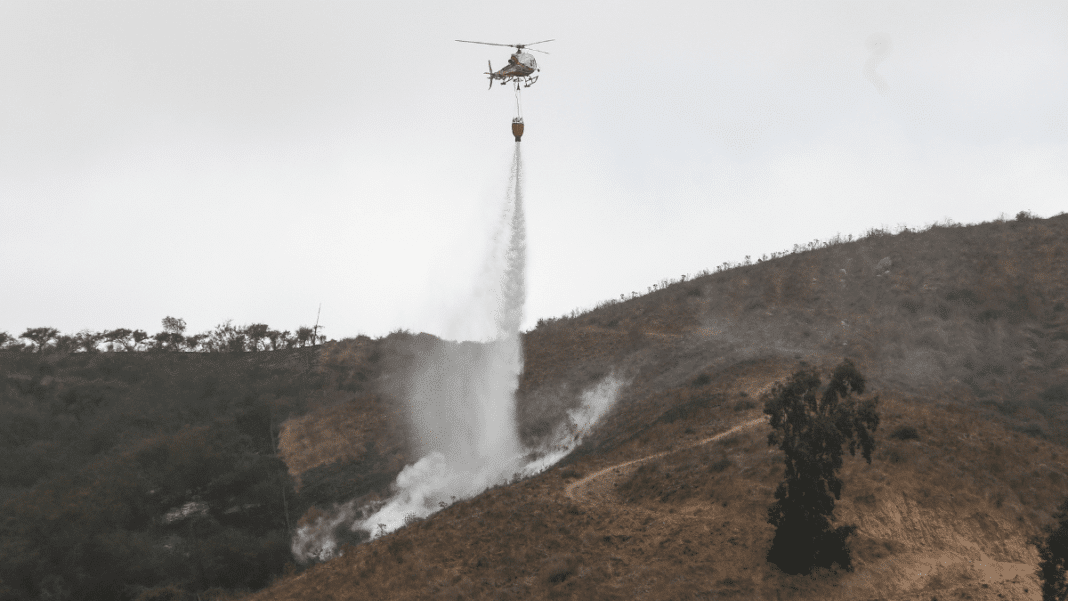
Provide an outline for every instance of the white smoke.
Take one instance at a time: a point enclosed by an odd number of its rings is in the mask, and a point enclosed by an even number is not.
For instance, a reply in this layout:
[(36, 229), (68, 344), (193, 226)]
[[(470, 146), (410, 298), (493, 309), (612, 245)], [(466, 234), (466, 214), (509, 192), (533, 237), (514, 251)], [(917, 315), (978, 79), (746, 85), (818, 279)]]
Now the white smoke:
[(342, 505), (336, 505), (328, 515), (318, 517), (313, 523), (298, 528), (291, 542), (291, 553), (301, 561), (309, 561), (313, 559), (324, 560), (334, 557), (337, 553), (339, 544), (335, 537), (335, 532), (340, 528), (346, 528), (353, 520), (356, 513), (355, 501), (351, 501)]
[(491, 487), (541, 472), (561, 459), (581, 442), (583, 436), (614, 402), (622, 383), (611, 376), (583, 395), (583, 405), (568, 413), (568, 419), (553, 435), (551, 443), (533, 452), (522, 448), (517, 434), (515, 396), (523, 366), (520, 332), (525, 301), (526, 240), (523, 207), (523, 175), (520, 144), (516, 142), (493, 268), (487, 271), (487, 285), (496, 284), (498, 301), (494, 311), (495, 339), (484, 343), (448, 343), (441, 341), (417, 360), (409, 392), (410, 420), (417, 434), (418, 461), (405, 467), (397, 477), (390, 500), (357, 509), (354, 502), (335, 507), (333, 513), (297, 530), (291, 549), (300, 560), (327, 559), (338, 554), (336, 534), (343, 529), (365, 531), (373, 538), (402, 527), (409, 518), (428, 516), (455, 500), (470, 498)]
[(582, 402), (580, 406), (567, 412), (567, 420), (556, 427), (548, 443), (534, 454), (534, 459), (520, 470), (520, 474), (524, 477), (536, 475), (560, 461), (579, 445), (583, 439), (616, 402), (620, 390), (625, 382), (611, 374), (595, 386), (582, 394)]

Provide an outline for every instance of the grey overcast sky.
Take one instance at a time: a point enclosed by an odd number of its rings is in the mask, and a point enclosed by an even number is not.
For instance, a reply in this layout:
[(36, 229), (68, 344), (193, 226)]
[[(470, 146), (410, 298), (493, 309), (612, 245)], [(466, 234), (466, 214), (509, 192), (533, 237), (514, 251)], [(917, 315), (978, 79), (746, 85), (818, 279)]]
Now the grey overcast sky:
[(523, 93), (529, 291), (525, 326), (715, 265), (882, 226), (921, 226), (948, 218), (969, 224), (1028, 209), (1044, 218), (1068, 209), (1068, 2), (538, 2), (92, 1), (3, 0), (0, 13), (0, 328), (16, 336), (28, 327), (51, 326), (68, 333), (126, 327), (158, 332), (162, 316), (183, 317), (195, 333), (229, 319), (290, 330), (313, 323), (320, 302), (327, 336), (382, 335), (400, 327), (460, 339), (488, 334), (465, 315), (478, 309), (478, 280), (501, 208), (514, 143), (508, 131), (515, 104), (509, 87), (486, 88), (486, 60), (503, 67), (510, 49), (455, 43), (455, 38), (509, 43), (556, 39), (540, 46), (541, 80)]

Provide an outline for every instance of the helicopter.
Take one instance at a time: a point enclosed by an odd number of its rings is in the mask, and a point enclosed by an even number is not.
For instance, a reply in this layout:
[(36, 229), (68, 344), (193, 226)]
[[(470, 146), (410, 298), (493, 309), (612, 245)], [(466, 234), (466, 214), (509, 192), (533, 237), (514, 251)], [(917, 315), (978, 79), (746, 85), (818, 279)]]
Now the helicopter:
[[(509, 59), (507, 66), (495, 72), (493, 71), (491, 61), (488, 61), (489, 71), (485, 74), (489, 76), (489, 89), (492, 89), (492, 85), (495, 79), (500, 80), (501, 85), (511, 82), (515, 83), (517, 88), (521, 84), (525, 87), (529, 87), (537, 81), (538, 77), (535, 73), (540, 72), (535, 58), (525, 50), (527, 46), (553, 41), (555, 40), (551, 39), (527, 44), (505, 44), (460, 40), (454, 40), (459, 42), (511, 47), (517, 48), (517, 52), (513, 53)], [(528, 50), (536, 52), (549, 53), (541, 50), (531, 48)]]

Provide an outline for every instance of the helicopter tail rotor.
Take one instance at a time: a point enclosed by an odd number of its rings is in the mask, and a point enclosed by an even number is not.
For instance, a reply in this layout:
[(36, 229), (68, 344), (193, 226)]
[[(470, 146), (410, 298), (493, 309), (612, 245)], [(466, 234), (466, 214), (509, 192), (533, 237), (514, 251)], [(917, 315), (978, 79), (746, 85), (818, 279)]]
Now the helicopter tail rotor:
[(489, 88), (487, 89), (492, 89), (493, 79), (493, 72), (492, 68), (491, 61), (487, 60), (488, 64), (489, 72), (488, 70), (489, 80)]

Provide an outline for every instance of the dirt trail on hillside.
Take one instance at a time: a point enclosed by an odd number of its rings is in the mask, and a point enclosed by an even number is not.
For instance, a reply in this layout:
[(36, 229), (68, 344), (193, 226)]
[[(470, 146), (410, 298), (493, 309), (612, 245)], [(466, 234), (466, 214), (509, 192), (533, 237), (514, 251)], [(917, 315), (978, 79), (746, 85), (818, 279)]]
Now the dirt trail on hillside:
[[(1000, 601), (1004, 599), (1032, 599), (1040, 589), (1031, 564), (993, 560), (977, 547), (978, 559), (969, 559), (950, 553), (908, 553), (865, 564), (843, 578), (841, 592), (831, 596), (835, 601), (868, 597), (877, 591), (885, 601), (927, 601), (932, 595), (970, 598), (976, 601)], [(767, 422), (768, 416), (762, 416), (736, 425), (725, 431), (688, 445), (659, 452), (606, 467), (571, 483), (564, 488), (566, 497), (576, 503), (596, 505), (619, 512), (617, 526), (625, 530), (638, 527), (639, 515), (653, 513), (664, 523), (704, 518), (717, 511), (699, 502), (688, 502), (671, 515), (634, 507), (625, 507), (615, 495), (615, 488), (623, 483), (640, 464), (691, 448), (725, 439), (735, 434)], [(755, 392), (756, 399), (769, 385)], [(943, 577), (950, 582), (940, 586)], [(984, 588), (996, 584), (997, 588)]]
[(588, 485), (593, 481), (613, 472), (622, 476), (622, 469), (687, 449), (717, 441), (736, 433), (767, 421), (767, 415), (737, 425), (725, 431), (681, 448), (664, 451), (628, 461), (605, 468), (584, 477), (568, 485), (565, 490), (566, 496), (576, 502), (589, 502), (594, 497), (603, 497), (596, 499), (602, 503), (608, 500), (604, 498), (605, 490), (591, 491)]
[[(584, 503), (590, 502), (594, 496), (601, 503), (611, 503), (610, 499), (604, 497), (612, 488), (611, 484), (619, 481), (627, 468), (635, 468), (641, 463), (726, 438), (733, 434), (761, 423), (766, 423), (769, 416), (764, 416), (741, 423), (725, 431), (683, 447), (670, 449), (607, 467), (573, 482), (565, 488), (565, 495), (571, 500)], [(776, 374), (780, 376), (769, 382), (763, 378), (748, 381), (742, 388), (749, 398), (758, 399), (774, 385), (785, 374)], [(614, 482), (607, 482), (604, 476), (615, 473)], [(599, 486), (594, 487), (589, 485), (600, 479)]]

